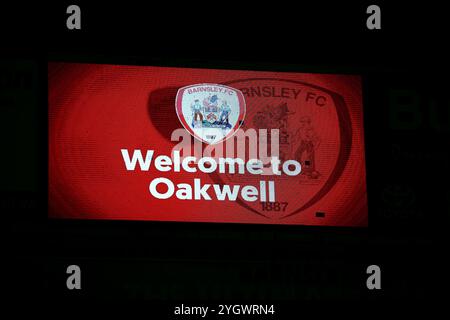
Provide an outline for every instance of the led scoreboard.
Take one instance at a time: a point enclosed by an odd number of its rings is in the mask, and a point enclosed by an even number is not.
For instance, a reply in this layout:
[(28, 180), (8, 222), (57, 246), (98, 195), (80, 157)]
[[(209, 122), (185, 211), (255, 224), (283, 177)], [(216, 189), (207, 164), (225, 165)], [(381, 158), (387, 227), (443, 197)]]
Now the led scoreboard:
[(200, 222), (345, 226), (366, 226), (368, 221), (364, 145), (362, 93), (360, 76), (351, 75), (322, 74), (162, 67), (67, 63), (48, 64), (49, 217), (76, 219), (105, 219)]

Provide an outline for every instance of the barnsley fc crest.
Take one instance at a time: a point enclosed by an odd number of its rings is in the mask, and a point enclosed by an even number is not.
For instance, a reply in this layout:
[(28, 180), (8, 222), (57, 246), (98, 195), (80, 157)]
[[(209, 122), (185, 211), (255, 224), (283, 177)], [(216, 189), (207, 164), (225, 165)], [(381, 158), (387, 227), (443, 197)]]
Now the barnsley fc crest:
[(198, 139), (209, 144), (215, 144), (227, 139), (232, 136), (241, 125), (245, 116), (246, 109), (244, 97), (241, 91), (231, 87), (223, 85), (206, 83), (187, 86), (179, 89), (177, 93), (175, 105), (178, 117), (185, 129)]

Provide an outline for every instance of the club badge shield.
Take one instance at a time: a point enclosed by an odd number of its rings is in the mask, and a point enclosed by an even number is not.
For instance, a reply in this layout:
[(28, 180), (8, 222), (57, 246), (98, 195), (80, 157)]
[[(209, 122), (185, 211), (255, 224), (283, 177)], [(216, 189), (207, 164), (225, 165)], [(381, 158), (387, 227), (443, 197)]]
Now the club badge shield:
[[(297, 161), (302, 165), (302, 173), (294, 177), (283, 175), (270, 175), (270, 180), (274, 181), (277, 186), (277, 201), (273, 203), (248, 202), (237, 200), (240, 205), (257, 214), (274, 220), (287, 218), (301, 213), (315, 216), (315, 212), (322, 212), (329, 213), (326, 201), (320, 202), (336, 185), (348, 163), (352, 146), (352, 124), (346, 103), (340, 94), (314, 84), (286, 79), (272, 78), (251, 78), (231, 81), (225, 84), (236, 86), (244, 95), (249, 106), (243, 129), (268, 130), (279, 129), (279, 160), (283, 163), (291, 158)], [(233, 184), (242, 183), (243, 177), (237, 174), (211, 174), (216, 183)], [(246, 174), (244, 179), (257, 185), (261, 177), (250, 174)], [(359, 161), (350, 165), (356, 170), (363, 162)], [(270, 135), (266, 144), (270, 145)]]
[(242, 124), (245, 116), (246, 110), (244, 95), (240, 90), (225, 85), (204, 83), (186, 86), (179, 89), (176, 96), (175, 106), (178, 117), (183, 126), (191, 135), (205, 143), (210, 144), (216, 144), (229, 138), (237, 131)]

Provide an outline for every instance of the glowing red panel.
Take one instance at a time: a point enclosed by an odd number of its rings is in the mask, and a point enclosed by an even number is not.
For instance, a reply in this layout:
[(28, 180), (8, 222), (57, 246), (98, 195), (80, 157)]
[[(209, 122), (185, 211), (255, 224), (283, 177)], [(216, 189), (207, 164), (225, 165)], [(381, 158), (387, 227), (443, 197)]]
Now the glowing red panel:
[[(343, 226), (366, 226), (368, 221), (363, 130), (361, 80), (359, 76), (322, 74), (106, 65), (66, 63), (49, 63), (49, 217), (56, 218), (250, 223)], [(241, 128), (233, 135), (223, 133), (227, 141), (211, 145), (192, 136), (189, 132), (213, 129), (227, 130)], [(177, 102), (183, 90), (191, 90), (184, 106)], [(221, 90), (238, 98), (226, 102)], [(204, 138), (213, 140), (216, 131), (206, 131)], [(181, 135), (185, 149), (179, 150)], [(185, 119), (178, 118), (183, 109)], [(189, 155), (186, 146), (193, 152)]]

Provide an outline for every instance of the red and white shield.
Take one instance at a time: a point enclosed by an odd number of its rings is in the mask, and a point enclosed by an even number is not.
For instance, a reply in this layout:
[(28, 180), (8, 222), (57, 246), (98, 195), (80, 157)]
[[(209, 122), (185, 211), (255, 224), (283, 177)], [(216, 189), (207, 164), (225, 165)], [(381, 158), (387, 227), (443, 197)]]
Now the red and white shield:
[(216, 144), (229, 138), (237, 131), (243, 122), (245, 116), (246, 108), (244, 96), (240, 90), (224, 85), (217, 84), (203, 83), (183, 87), (178, 90), (175, 103), (177, 115), (184, 128), (193, 136), (203, 142), (210, 144)]

